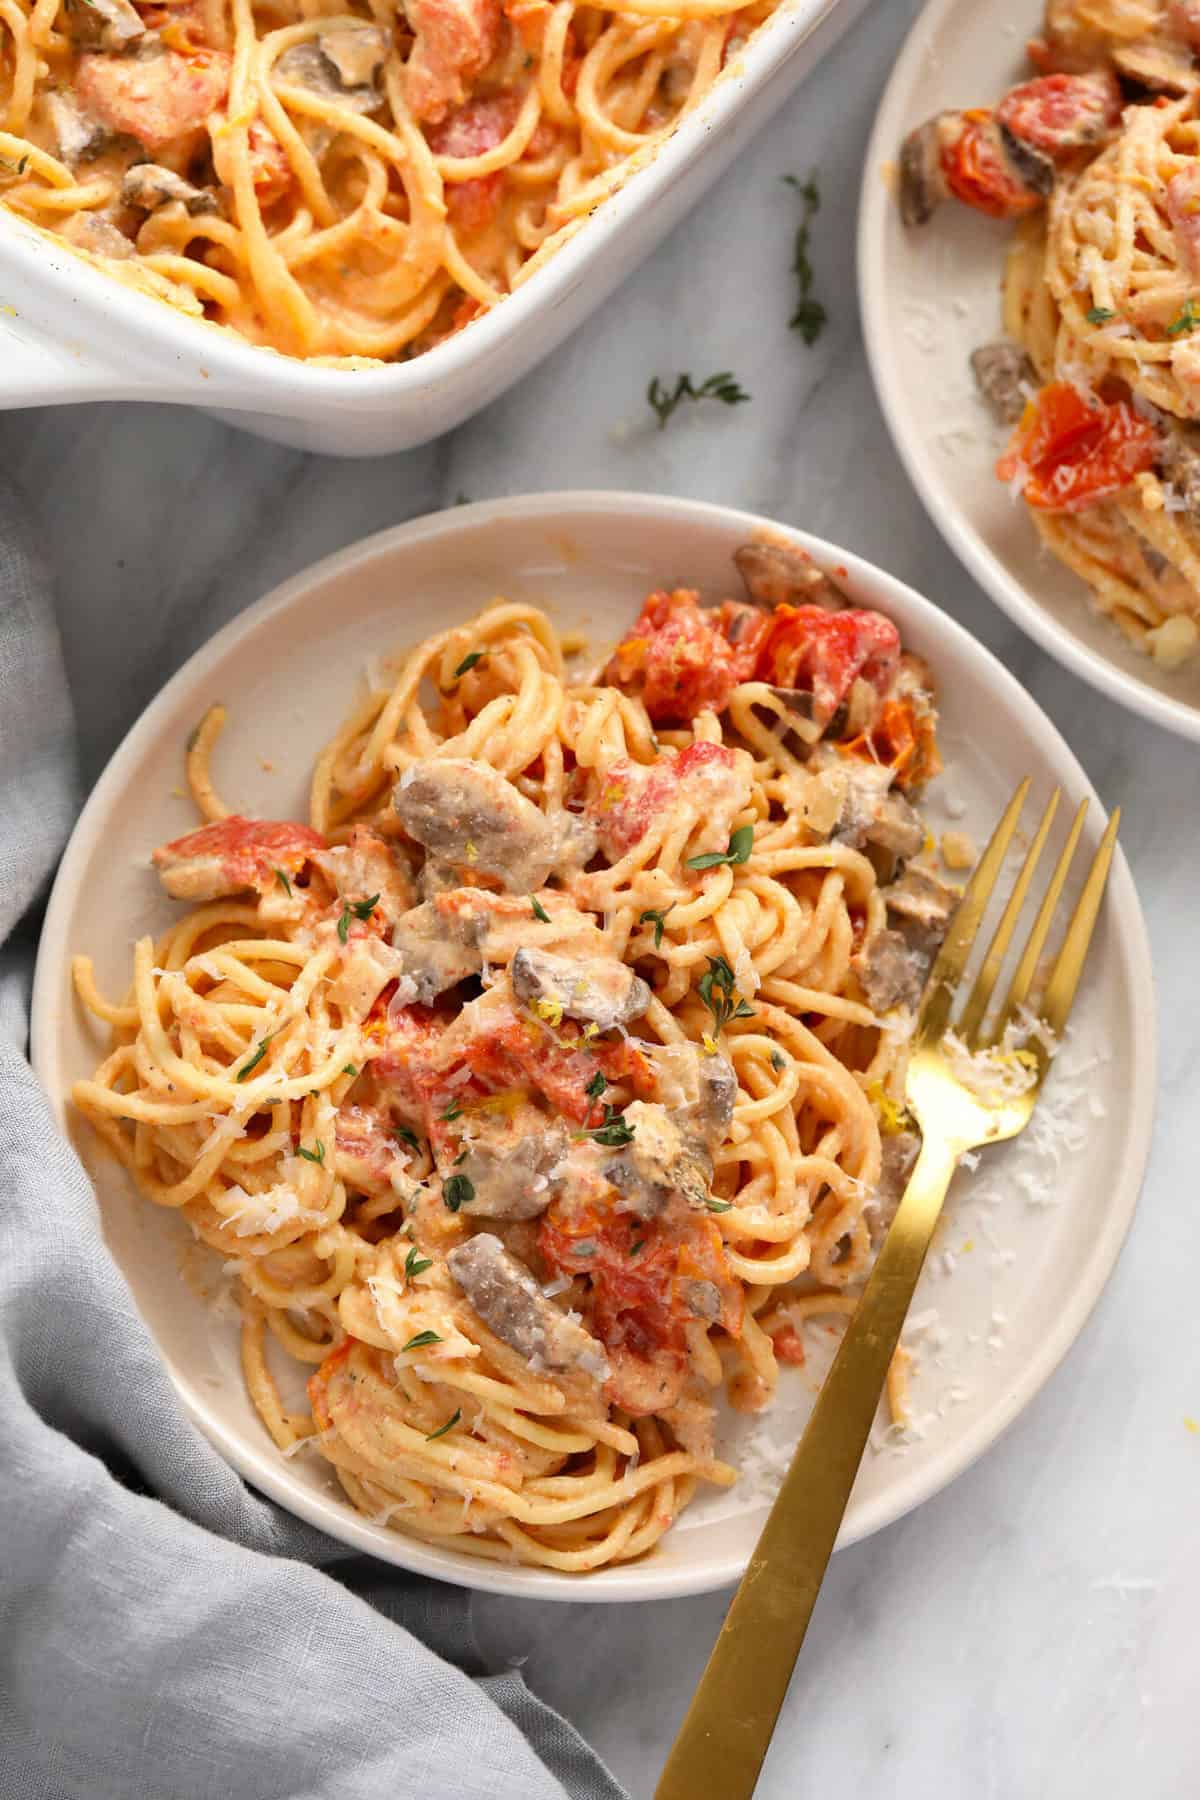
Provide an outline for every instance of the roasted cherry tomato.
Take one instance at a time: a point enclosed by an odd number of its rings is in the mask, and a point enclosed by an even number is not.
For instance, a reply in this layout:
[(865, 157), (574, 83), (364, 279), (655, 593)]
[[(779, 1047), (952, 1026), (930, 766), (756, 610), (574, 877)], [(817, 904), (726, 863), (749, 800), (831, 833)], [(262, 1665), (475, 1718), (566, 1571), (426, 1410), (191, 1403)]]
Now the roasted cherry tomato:
[(755, 607), (729, 600), (717, 609), (702, 609), (693, 590), (651, 593), (638, 620), (618, 646), (605, 672), (604, 680), (639, 695), (654, 723), (688, 724), (706, 707), (718, 712), (726, 706), (734, 687), (752, 676), (759, 647), (770, 630), (770, 617)]
[(815, 606), (793, 607), (783, 604), (771, 615), (769, 636), (760, 653), (755, 672), (758, 678), (779, 687), (813, 693), (815, 719), (827, 724), (857, 678), (864, 678), (883, 693), (900, 656), (900, 638), (895, 626), (878, 612), (856, 609), (834, 613)]
[(600, 827), (602, 848), (614, 859), (622, 856), (643, 837), (653, 821), (671, 808), (681, 792), (687, 793), (703, 770), (734, 769), (736, 753), (728, 747), (703, 740), (687, 746), (674, 757), (662, 757), (647, 775), (641, 767), (636, 771), (623, 759), (611, 765), (587, 810)]
[(1046, 385), (1027, 407), (1008, 448), (996, 467), (997, 477), (1008, 482), (1024, 474), (1022, 493), (1029, 506), (1046, 511), (1076, 511), (1130, 487), (1136, 475), (1153, 467), (1158, 451), (1158, 435), (1153, 425), (1141, 418), (1125, 400), (1109, 404), (1095, 396), (1083, 396), (1072, 384), (1059, 382)]
[(719, 1230), (712, 1219), (693, 1212), (659, 1221), (594, 1205), (582, 1207), (556, 1201), (546, 1213), (539, 1228), (539, 1249), (548, 1266), (562, 1273), (587, 1276), (591, 1284), (592, 1328), (607, 1348), (625, 1347), (643, 1359), (662, 1349), (681, 1350), (685, 1347), (685, 1326), (698, 1315), (689, 1298), (693, 1283), (705, 1283), (716, 1291), (718, 1309), (713, 1321), (735, 1336), (741, 1333), (744, 1297), (729, 1268)]
[(1081, 74), (1054, 73), (1022, 84), (1009, 91), (995, 108), (995, 119), (1018, 138), (1054, 159), (1069, 155), (1082, 146), (1094, 144), (1119, 122), (1123, 102), (1118, 82), (1113, 72), (1105, 70)]
[(1037, 209), (1042, 203), (1042, 196), (1021, 183), (1014, 173), (1004, 153), (991, 114), (983, 109), (963, 113), (961, 128), (943, 148), (941, 164), (943, 177), (950, 192), (962, 202), (994, 218), (1009, 219)]

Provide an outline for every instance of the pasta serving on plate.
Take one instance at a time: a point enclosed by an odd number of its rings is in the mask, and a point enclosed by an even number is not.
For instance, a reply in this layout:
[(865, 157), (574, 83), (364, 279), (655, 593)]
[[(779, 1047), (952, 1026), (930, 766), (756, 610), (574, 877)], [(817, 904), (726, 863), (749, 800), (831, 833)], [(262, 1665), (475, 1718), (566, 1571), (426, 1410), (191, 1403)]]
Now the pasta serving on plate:
[[(316, 760), (309, 823), (253, 821), (227, 812), (208, 769), (223, 714), (210, 711), (187, 749), (189, 783), (206, 823), (153, 853), (159, 878), (186, 909), (159, 941), (139, 941), (128, 996), (104, 999), (85, 956), (74, 964), (81, 999), (113, 1031), (110, 1054), (72, 1096), (149, 1200), (182, 1213), (239, 1280), (247, 1387), (276, 1446), (324, 1456), (360, 1511), (399, 1530), (479, 1555), (584, 1572), (649, 1550), (702, 1484), (734, 1482), (714, 1443), (717, 1395), (751, 1411), (769, 1405), (782, 1364), (803, 1360), (797, 1326), (812, 1312), (843, 1310), (866, 1272), (918, 1146), (902, 1112), (904, 1044), (925, 975), (958, 894), (927, 866), (928, 835), (913, 802), (939, 767), (931, 675), (884, 616), (855, 606), (802, 551), (763, 541), (737, 553), (748, 598), (705, 609), (693, 591), (656, 592), (600, 671), (568, 672), (569, 645), (533, 606), (500, 602), (399, 657)], [(294, 1358), (308, 1371), (306, 1408), (291, 1407), (276, 1377)]]
[(58, 236), (120, 280), (286, 354), (329, 362), (387, 361), (429, 348), (496, 304), (556, 249), (703, 98), (729, 59), (773, 9), (774, 0), (611, 0), (595, 7), (567, 0), (182, 0), (6, 0), (0, 11), (0, 199), (15, 212)]
[(1016, 226), (1004, 280), (1004, 341), (979, 348), (971, 360), (981, 391), (997, 419), (1016, 428), (996, 473), (1020, 495), (1045, 546), (1088, 584), (1095, 601), (1133, 643), (1170, 669), (1193, 657), (1200, 646), (1200, 337), (1200, 6), (1193, 0), (1047, 0), (1043, 33), (1027, 46), (1036, 73), (991, 107), (938, 115), (912, 131), (900, 151), (900, 205), (907, 224), (920, 227), (947, 195)]

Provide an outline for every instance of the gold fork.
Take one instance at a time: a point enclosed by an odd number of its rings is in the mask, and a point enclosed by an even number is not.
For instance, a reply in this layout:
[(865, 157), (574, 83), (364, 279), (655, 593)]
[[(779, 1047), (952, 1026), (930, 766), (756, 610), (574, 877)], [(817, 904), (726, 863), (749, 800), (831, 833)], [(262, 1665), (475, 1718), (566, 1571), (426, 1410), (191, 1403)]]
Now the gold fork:
[[(844, 1514), (900, 1332), (958, 1160), (964, 1152), (1014, 1137), (1027, 1125), (1073, 1002), (1103, 894), (1120, 819), (1114, 811), (1091, 865), (1052, 971), (1037, 1001), (1029, 998), (1082, 829), (1088, 801), (1080, 805), (994, 1023), (985, 1029), (990, 1002), (1056, 812), (1060, 790), (1050, 798), (959, 1019), (951, 1024), (953, 1004), (1030, 788), (1027, 778), (1013, 796), (958, 905), (924, 991), (907, 1074), (907, 1104), (922, 1129), (922, 1147), (908, 1186), (733, 1602), (656, 1790), (656, 1800), (746, 1800), (753, 1792)], [(1019, 1032), (1027, 1041), (1017, 1053), (1029, 1073), (1023, 1092), (984, 1098), (956, 1076), (945, 1040), (952, 1030), (971, 1052), (994, 1050)]]

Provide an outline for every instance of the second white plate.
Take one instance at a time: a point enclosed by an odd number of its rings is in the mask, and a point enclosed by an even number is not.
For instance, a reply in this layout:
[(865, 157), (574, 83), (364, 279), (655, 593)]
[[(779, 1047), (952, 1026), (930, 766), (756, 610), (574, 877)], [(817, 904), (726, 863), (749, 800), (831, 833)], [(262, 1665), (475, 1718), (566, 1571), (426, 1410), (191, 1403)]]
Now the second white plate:
[(950, 203), (915, 231), (903, 227), (887, 172), (908, 129), (941, 110), (988, 104), (1030, 73), (1022, 50), (1043, 16), (1040, 0), (932, 0), (917, 17), (881, 101), (867, 153), (860, 204), (858, 263), (860, 299), (867, 352), (880, 402), (897, 450), (933, 521), (961, 560), (997, 603), (1053, 656), (1112, 698), (1182, 736), (1200, 740), (1200, 658), (1171, 673), (1129, 645), (1118, 629), (1092, 607), (1084, 584), (1042, 550), (1024, 508), (994, 476), (994, 463), (1008, 434), (992, 422), (977, 396), (967, 360), (972, 349), (1002, 336), (1000, 288), (1010, 227)]

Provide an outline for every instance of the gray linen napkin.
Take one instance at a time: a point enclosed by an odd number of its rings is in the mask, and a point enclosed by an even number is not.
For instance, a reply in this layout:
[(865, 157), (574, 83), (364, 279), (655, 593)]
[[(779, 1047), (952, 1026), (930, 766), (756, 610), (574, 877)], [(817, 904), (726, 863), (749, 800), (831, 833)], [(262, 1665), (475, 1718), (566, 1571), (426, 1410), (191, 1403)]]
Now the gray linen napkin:
[(0, 1795), (14, 1800), (347, 1800), (381, 1796), (425, 1799), (621, 1800), (622, 1791), (568, 1724), (531, 1694), (515, 1671), (486, 1676), (471, 1635), (467, 1594), (355, 1556), (251, 1492), (188, 1422), (100, 1234), (96, 1201), (83, 1168), (58, 1132), (24, 1054), (34, 933), (28, 916), (60, 854), (76, 808), (72, 717), (47, 582), (10, 491), (0, 487)]

